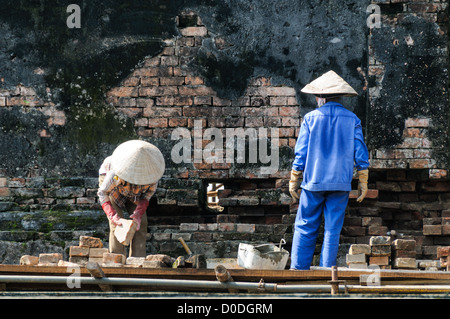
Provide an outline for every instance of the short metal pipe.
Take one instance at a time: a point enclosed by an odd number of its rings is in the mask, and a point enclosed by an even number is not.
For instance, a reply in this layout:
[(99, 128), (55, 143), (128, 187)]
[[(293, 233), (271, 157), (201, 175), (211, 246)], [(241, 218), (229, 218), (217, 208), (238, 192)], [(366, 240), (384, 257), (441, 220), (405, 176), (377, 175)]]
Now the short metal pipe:
[(376, 293), (397, 294), (415, 294), (438, 293), (450, 293), (450, 285), (397, 285), (363, 286), (355, 285), (353, 286), (347, 286), (348, 292), (351, 293), (362, 293), (360, 294), (369, 293)]

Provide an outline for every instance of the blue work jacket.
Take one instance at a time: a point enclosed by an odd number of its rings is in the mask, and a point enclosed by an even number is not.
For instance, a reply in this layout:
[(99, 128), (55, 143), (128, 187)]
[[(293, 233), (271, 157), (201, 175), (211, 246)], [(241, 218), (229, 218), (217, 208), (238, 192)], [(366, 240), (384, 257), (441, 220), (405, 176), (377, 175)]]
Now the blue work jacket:
[(369, 159), (368, 150), (363, 137), (361, 122), (354, 113), (344, 108), (339, 102), (329, 102), (318, 108), (306, 114), (303, 120), (295, 148), (295, 158), (292, 168), (297, 171), (303, 171), (302, 188), (311, 191), (350, 191), (354, 166), (358, 171), (369, 168)]

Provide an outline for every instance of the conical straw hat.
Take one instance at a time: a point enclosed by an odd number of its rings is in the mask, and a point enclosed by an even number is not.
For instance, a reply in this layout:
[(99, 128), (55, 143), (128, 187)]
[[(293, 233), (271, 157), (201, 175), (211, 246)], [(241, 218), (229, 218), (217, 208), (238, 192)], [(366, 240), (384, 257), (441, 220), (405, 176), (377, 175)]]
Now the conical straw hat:
[(144, 185), (156, 183), (163, 175), (165, 168), (165, 163), (163, 155), (157, 147), (147, 142), (139, 140), (130, 140), (119, 145), (114, 151), (112, 155), (111, 162), (112, 167), (116, 175), (120, 178), (130, 183), (138, 185)]
[(310, 83), (305, 86), (301, 91), (301, 92), (309, 94), (320, 95), (332, 95), (355, 96), (359, 94), (343, 79), (337, 74), (333, 71), (329, 71)]

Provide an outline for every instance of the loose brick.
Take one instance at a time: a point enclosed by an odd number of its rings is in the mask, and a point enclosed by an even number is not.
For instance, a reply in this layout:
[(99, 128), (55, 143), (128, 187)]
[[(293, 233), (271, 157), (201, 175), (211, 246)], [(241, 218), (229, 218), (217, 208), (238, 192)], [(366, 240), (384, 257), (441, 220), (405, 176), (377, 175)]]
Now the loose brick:
[(89, 256), (89, 247), (87, 246), (70, 246), (69, 251), (69, 256), (72, 257), (72, 256), (85, 257)]
[(62, 260), (63, 258), (62, 254), (58, 253), (43, 253), (39, 255), (39, 264), (43, 265), (48, 264), (56, 264), (60, 261), (58, 260)]
[(143, 268), (160, 268), (169, 267), (164, 263), (159, 261), (153, 260), (152, 261), (144, 260), (143, 264), (142, 265)]
[(395, 250), (408, 250), (415, 251), (416, 243), (416, 241), (415, 240), (397, 239), (392, 242), (392, 249)]
[(171, 266), (173, 262), (171, 257), (167, 255), (163, 254), (155, 254), (153, 255), (147, 255), (145, 258), (146, 261), (157, 261), (162, 263), (166, 265), (167, 266)]
[(78, 264), (84, 266), (89, 262), (89, 257), (82, 257), (76, 256), (72, 256), (70, 257), (69, 258), (69, 262)]
[(38, 265), (39, 261), (39, 257), (35, 256), (27, 255), (23, 255), (25, 256), (21, 256), (19, 264), (22, 265), (30, 265), (28, 266)]
[(366, 258), (366, 254), (362, 253), (364, 254), (346, 254), (346, 263), (347, 265), (357, 263), (361, 263), (365, 264), (367, 262)]
[(367, 263), (350, 263), (349, 265), (348, 263), (348, 268), (351, 269), (367, 269), (368, 267)]
[(104, 253), (108, 253), (108, 249), (106, 248), (89, 248), (89, 257), (100, 258), (102, 258)]
[(390, 236), (372, 236), (370, 239), (370, 243), (369, 241), (370, 246), (386, 245), (390, 245), (391, 244), (391, 240)]
[(100, 238), (93, 237), (87, 236), (80, 236), (79, 242), (79, 246), (87, 246), (91, 248), (103, 248), (103, 244)]
[(414, 258), (396, 258), (394, 261), (394, 268), (409, 269), (415, 269), (416, 267), (416, 259)]
[(126, 259), (126, 265), (130, 265), (134, 267), (143, 267), (144, 261), (145, 261), (145, 257), (129, 257), (127, 258)]
[(442, 257), (446, 257), (450, 255), (450, 246), (446, 246), (442, 247), (437, 247), (437, 256), (438, 258)]
[(394, 258), (415, 258), (416, 256), (416, 251), (414, 250), (393, 250), (391, 255), (393, 259)]
[(371, 256), (369, 259), (369, 264), (372, 265), (385, 265), (383, 266), (389, 265), (389, 256)]
[(121, 254), (109, 253), (104, 253), (102, 258), (102, 262), (106, 264), (110, 263), (125, 264), (126, 260), (126, 259), (125, 255)]
[(374, 256), (389, 256), (391, 253), (391, 246), (389, 245), (374, 245), (376, 246), (371, 246), (371, 255)]

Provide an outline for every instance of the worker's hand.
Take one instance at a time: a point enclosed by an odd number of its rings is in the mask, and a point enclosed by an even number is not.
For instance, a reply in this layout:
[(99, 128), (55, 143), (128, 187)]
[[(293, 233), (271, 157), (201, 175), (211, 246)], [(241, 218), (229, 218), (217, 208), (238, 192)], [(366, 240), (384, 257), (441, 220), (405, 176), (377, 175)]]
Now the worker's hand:
[(297, 190), (298, 192), (299, 186), (299, 179), (302, 172), (300, 171), (291, 170), (291, 177), (289, 183), (289, 191), (291, 195), (294, 200), (299, 200), (299, 196)]
[(142, 217), (145, 213), (149, 204), (149, 201), (147, 200), (140, 200), (138, 203), (136, 208), (132, 215), (130, 217), (137, 225), (136, 230), (137, 232), (140, 228), (141, 222)]
[(358, 185), (358, 193), (359, 197), (357, 198), (357, 202), (362, 202), (366, 195), (368, 191), (368, 178), (369, 172), (367, 169), (365, 170), (358, 171), (359, 182)]
[(117, 213), (112, 206), (110, 201), (108, 201), (103, 204), (102, 203), (102, 208), (105, 213), (109, 219), (113, 224), (117, 226), (121, 226), (120, 218)]

